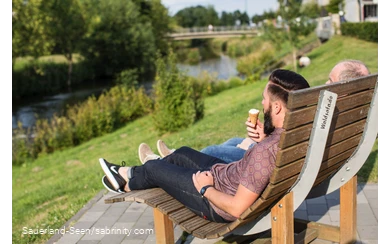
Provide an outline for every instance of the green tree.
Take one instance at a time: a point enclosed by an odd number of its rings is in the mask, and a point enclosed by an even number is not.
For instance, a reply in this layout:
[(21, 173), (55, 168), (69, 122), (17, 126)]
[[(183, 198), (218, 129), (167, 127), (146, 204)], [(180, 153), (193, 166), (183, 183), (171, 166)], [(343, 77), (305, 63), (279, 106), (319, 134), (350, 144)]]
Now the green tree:
[(68, 79), (67, 84), (70, 89), (71, 85), (71, 79), (73, 63), (73, 56), (85, 33), (87, 28), (81, 10), (81, 6), (78, 0), (51, 0), (45, 2), (46, 12), (50, 18), (50, 22), (45, 27), (50, 37), (55, 43), (56, 48), (65, 56), (68, 62)]
[(177, 13), (176, 13), (174, 17), (176, 20), (178, 25), (188, 28), (193, 27), (204, 27), (210, 25), (208, 24), (214, 25), (218, 25), (219, 23), (219, 19), (218, 14), (215, 10), (213, 6), (204, 7), (199, 5), (200, 6), (184, 8)]
[(13, 14), (12, 21), (12, 63), (14, 64), (15, 58), (23, 56), (31, 56), (34, 58), (44, 55), (49, 55), (54, 45), (54, 40), (51, 39), (50, 36), (45, 28), (50, 21), (50, 17), (44, 11), (46, 1), (40, 0), (31, 0), (27, 1), (23, 0), (12, 0), (12, 10)]
[(264, 20), (264, 16), (262, 15), (254, 14), (256, 15), (252, 16), (251, 21), (256, 24), (258, 24), (258, 23), (263, 21)]
[(263, 15), (264, 17), (264, 19), (275, 19), (276, 17), (276, 12), (271, 10), (270, 11), (266, 12), (268, 11), (264, 11)]
[(138, 6), (131, 1), (103, 0), (99, 1), (95, 0), (84, 0), (83, 3), (85, 7), (85, 14), (90, 20), (88, 30), (83, 41), (83, 46), (80, 51), (83, 56), (92, 63), (99, 76), (107, 76), (112, 77), (124, 70), (128, 69), (137, 70), (137, 76), (142, 80), (150, 79), (154, 76), (155, 68), (154, 64), (156, 48), (156, 42), (151, 22), (146, 20), (140, 15)]
[(235, 25), (235, 21), (234, 17), (232, 13), (229, 13), (224, 11), (221, 13), (220, 24), (223, 26), (233, 26)]
[(297, 48), (301, 39), (306, 36), (313, 32), (317, 24), (308, 16), (307, 9), (303, 8), (302, 9), (301, 0), (279, 0), (279, 8), (278, 13), (280, 17), (278, 19), (282, 32), (277, 33), (281, 36), (280, 41), (287, 41), (292, 48), (292, 54), (294, 71), (298, 70), (297, 69), (296, 59), (297, 55)]
[(249, 25), (250, 21), (250, 19), (246, 12), (245, 12), (241, 14), (240, 19), (241, 25), (245, 25), (243, 24)]
[(306, 17), (312, 18), (316, 18), (320, 17), (321, 13), (321, 9), (317, 3), (313, 1), (302, 5), (302, 12), (303, 12), (308, 16)]
[(342, 0), (330, 0), (328, 5), (326, 7), (327, 12), (332, 13), (337, 13), (344, 8), (344, 1)]
[(153, 34), (155, 38), (155, 45), (160, 51), (165, 53), (169, 46), (168, 41), (166, 34), (171, 31), (171, 27), (173, 20), (173, 18), (169, 16), (168, 9), (162, 4), (160, 0), (132, 0), (137, 5), (139, 10), (142, 23), (146, 24), (150, 23), (151, 25)]

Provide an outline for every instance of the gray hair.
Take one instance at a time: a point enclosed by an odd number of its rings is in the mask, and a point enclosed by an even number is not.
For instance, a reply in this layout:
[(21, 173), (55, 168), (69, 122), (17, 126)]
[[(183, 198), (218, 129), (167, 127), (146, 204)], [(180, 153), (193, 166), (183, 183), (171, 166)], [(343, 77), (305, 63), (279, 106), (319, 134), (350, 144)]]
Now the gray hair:
[(338, 64), (342, 64), (344, 65), (344, 69), (340, 73), (338, 79), (339, 81), (344, 80), (348, 80), (360, 77), (369, 75), (371, 73), (370, 72), (366, 65), (362, 62), (358, 60), (357, 60), (347, 59), (349, 60), (344, 60), (338, 63)]

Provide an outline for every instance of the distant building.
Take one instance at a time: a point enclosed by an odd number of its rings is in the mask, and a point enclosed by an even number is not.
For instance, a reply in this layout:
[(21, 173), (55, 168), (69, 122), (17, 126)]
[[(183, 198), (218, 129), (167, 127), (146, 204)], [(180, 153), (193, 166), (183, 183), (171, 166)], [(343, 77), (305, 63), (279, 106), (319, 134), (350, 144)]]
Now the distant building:
[[(378, 21), (378, 0), (344, 0), (344, 9), (339, 9), (344, 12), (344, 17), (347, 22), (357, 22), (374, 21)], [(329, 0), (303, 0), (301, 4), (309, 3), (315, 1), (321, 8), (329, 4)]]
[(325, 6), (329, 4), (330, 0), (303, 0), (301, 4), (305, 4), (313, 2), (317, 3), (321, 9), (321, 17), (317, 18), (317, 22), (316, 33), (318, 37), (321, 41), (325, 41), (331, 38), (335, 34), (340, 34), (340, 24), (344, 22), (364, 22), (368, 21), (373, 22), (378, 22), (378, 0), (344, 0), (344, 9), (339, 9), (339, 13), (327, 13)]

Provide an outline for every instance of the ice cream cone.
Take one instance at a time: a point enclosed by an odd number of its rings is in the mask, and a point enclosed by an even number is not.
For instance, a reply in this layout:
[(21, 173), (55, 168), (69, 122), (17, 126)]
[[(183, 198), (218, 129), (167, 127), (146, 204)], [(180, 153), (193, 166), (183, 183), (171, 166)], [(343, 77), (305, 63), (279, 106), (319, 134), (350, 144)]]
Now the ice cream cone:
[(255, 109), (250, 109), (249, 112), (249, 116), (252, 124), (256, 124), (257, 122), (258, 117), (259, 113), (259, 110)]

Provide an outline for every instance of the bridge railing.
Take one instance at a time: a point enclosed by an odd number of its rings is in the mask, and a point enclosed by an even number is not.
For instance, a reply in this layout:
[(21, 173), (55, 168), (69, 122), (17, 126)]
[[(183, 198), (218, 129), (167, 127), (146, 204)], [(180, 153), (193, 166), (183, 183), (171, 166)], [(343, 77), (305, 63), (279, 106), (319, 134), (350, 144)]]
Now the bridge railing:
[(241, 26), (213, 26), (212, 28), (206, 27), (202, 27), (182, 28), (176, 28), (173, 32), (172, 34), (181, 33), (190, 33), (209, 32), (218, 32), (237, 31), (257, 31), (262, 27), (255, 26), (243, 25)]

